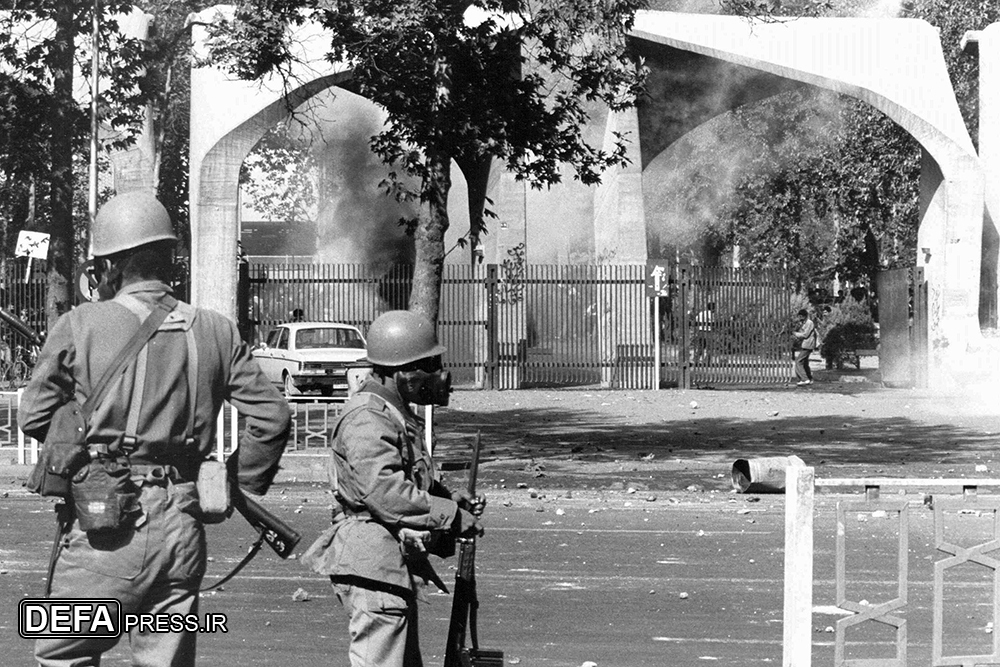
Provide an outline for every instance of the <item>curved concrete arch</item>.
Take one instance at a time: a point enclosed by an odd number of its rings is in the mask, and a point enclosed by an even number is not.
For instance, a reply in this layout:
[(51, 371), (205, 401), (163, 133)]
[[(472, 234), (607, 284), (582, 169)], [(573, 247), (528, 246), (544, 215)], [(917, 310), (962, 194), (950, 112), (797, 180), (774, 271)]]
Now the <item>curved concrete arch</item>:
[[(213, 309), (231, 317), (235, 317), (237, 282), (235, 267), (239, 231), (238, 177), (243, 160), (266, 132), (319, 92), (348, 81), (351, 73), (346, 66), (329, 64), (323, 56), (326, 52), (321, 29), (308, 23), (299, 29), (291, 41), (297, 50), (295, 66), (285, 79), (274, 77), (261, 83), (238, 81), (216, 67), (194, 68), (191, 72), (191, 92), (189, 170), (189, 196), (191, 236), (191, 274), (197, 277), (191, 283), (191, 301), (196, 305)], [(214, 7), (194, 16), (198, 24), (212, 23), (220, 15), (231, 11), (232, 7)], [(203, 28), (195, 28), (192, 36), (196, 55), (207, 37)]]
[(665, 12), (640, 12), (632, 37), (750, 68), (783, 78), (833, 90), (867, 102), (894, 120), (920, 143), (925, 153), (921, 181), (921, 211), (917, 263), (924, 266), (930, 289), (932, 368), (936, 380), (947, 380), (940, 372), (972, 370), (955, 366), (974, 363), (966, 351), (981, 340), (978, 317), (984, 186), (982, 169), (958, 108), (945, 66), (937, 30), (925, 21), (910, 19), (790, 19), (773, 23), (751, 22), (739, 17), (694, 15)]
[(240, 234), (239, 223), (238, 185), (240, 169), (248, 154), (269, 129), (290, 115), (294, 109), (318, 93), (341, 83), (349, 77), (346, 73), (319, 78), (302, 85), (259, 109), (252, 108), (238, 115), (239, 123), (212, 143), (205, 140), (206, 150), (196, 154), (193, 129), (190, 174), (191, 272), (199, 278), (191, 284), (191, 302), (197, 305), (210, 308), (231, 316), (236, 312), (236, 273), (234, 269), (237, 253), (237, 240)]

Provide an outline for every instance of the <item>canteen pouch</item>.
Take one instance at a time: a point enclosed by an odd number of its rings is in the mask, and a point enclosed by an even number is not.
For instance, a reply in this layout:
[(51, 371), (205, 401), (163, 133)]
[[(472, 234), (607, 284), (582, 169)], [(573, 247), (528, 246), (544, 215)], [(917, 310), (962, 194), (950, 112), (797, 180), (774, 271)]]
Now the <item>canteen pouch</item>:
[(224, 463), (216, 460), (205, 460), (199, 467), (196, 485), (200, 512), (199, 519), (204, 523), (212, 524), (222, 522), (231, 515), (231, 502), (228, 472)]
[(46, 497), (57, 497), (66, 498), (70, 497), (71, 478), (89, 462), (90, 458), (86, 443), (86, 425), (83, 418), (80, 404), (73, 399), (58, 408), (53, 415), (46, 439), (40, 451), (38, 461), (32, 470), (25, 485), (30, 492)]
[(131, 477), (131, 469), (127, 463), (121, 463), (113, 459), (96, 459), (76, 473), (72, 478), (71, 491), (73, 505), (79, 528), (89, 533), (93, 531), (113, 531), (127, 526), (141, 510), (138, 499), (139, 489)]

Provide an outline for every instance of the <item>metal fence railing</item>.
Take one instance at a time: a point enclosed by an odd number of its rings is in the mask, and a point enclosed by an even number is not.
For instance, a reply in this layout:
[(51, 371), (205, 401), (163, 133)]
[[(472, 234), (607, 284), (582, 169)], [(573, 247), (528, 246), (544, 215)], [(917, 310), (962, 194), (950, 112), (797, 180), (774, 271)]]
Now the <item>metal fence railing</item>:
[[(783, 271), (699, 266), (679, 266), (674, 269), (677, 296), (666, 309), (669, 319), (665, 326), (670, 332), (665, 336), (668, 362), (667, 379), (687, 387), (721, 384), (767, 384), (785, 382), (792, 376), (790, 325), (794, 314), (791, 310), (792, 289)], [(685, 327), (689, 335), (689, 345), (679, 345), (678, 327)], [(686, 370), (689, 374), (688, 383), (683, 382), (682, 375)]]
[[(790, 378), (790, 287), (782, 272), (693, 266), (672, 266), (669, 295), (660, 297), (661, 368), (655, 369), (653, 303), (646, 293), (646, 265), (537, 265), (509, 262), (481, 266), (444, 265), (438, 332), (448, 350), (445, 360), (458, 385), (501, 389), (593, 385), (611, 388), (653, 388), (663, 385), (688, 386), (777, 383)], [(291, 318), (298, 308), (303, 319), (345, 322), (365, 330), (380, 312), (408, 307), (413, 272), (411, 264), (390, 266), (298, 264), (250, 264), (245, 271), (244, 288), (249, 340), (261, 340), (274, 326)]]

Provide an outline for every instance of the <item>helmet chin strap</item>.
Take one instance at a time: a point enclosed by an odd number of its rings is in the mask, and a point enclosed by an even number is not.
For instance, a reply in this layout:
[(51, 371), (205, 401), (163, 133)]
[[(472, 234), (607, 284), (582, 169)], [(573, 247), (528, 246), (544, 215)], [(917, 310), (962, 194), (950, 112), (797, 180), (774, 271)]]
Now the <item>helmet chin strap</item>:
[(120, 271), (116, 269), (113, 262), (107, 258), (100, 258), (95, 261), (95, 268), (97, 268), (99, 283), (97, 289), (100, 301), (112, 300), (122, 286), (122, 275)]

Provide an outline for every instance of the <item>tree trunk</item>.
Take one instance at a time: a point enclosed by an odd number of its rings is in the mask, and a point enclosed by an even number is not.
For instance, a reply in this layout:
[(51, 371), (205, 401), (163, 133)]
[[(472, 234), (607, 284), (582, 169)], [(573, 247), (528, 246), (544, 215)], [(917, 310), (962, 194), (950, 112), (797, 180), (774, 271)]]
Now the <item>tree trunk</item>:
[(54, 99), (50, 120), (52, 133), (50, 147), (51, 172), (50, 181), (50, 215), (49, 226), (50, 240), (47, 285), (46, 310), (49, 330), (54, 324), (56, 319), (70, 308), (70, 285), (72, 280), (73, 240), (73, 126), (71, 111), (75, 104), (73, 97), (74, 73), (74, 15), (76, 2), (65, 1), (58, 3), (54, 18), (56, 26), (55, 43), (51, 56)]
[(428, 173), (423, 188), (429, 208), (427, 218), (421, 217), (415, 232), (415, 262), (412, 289), (409, 302), (409, 309), (424, 316), (436, 326), (440, 305), (440, 291), (445, 253), (444, 235), (449, 225), (447, 205), (450, 188), (450, 157), (438, 151), (428, 149), (426, 161)]
[(470, 222), (469, 241), (470, 261), (473, 267), (482, 260), (481, 237), (485, 230), (484, 212), (492, 163), (491, 157), (478, 157), (474, 159), (458, 159), (457, 161), (467, 181), (469, 218)]

